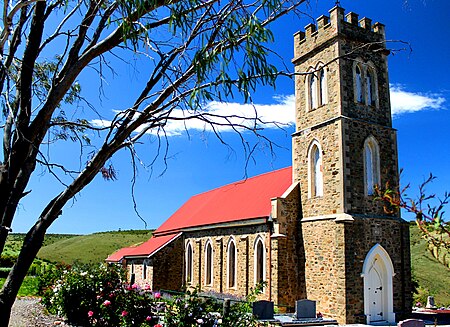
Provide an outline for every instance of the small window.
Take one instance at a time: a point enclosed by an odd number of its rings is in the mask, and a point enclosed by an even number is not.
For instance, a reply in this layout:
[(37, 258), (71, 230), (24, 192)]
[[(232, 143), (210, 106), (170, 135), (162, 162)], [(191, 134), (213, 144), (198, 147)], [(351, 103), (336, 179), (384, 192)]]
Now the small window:
[(186, 250), (186, 281), (187, 283), (191, 283), (193, 278), (193, 251), (190, 241), (187, 245)]
[(309, 180), (308, 178), (309, 186), (309, 197), (319, 197), (323, 196), (323, 167), (322, 152), (318, 142), (317, 141), (313, 141), (310, 146), (308, 155), (309, 169)]
[(234, 239), (230, 239), (228, 246), (228, 288), (232, 288), (236, 287), (236, 272), (237, 268), (236, 255), (236, 248)]
[(208, 285), (212, 285), (213, 281), (213, 252), (212, 245), (210, 241), (209, 240), (206, 244), (205, 249), (205, 273), (206, 271), (205, 278), (205, 284)]
[(369, 137), (366, 141), (364, 145), (364, 167), (365, 191), (366, 195), (373, 195), (375, 191), (375, 185), (380, 185), (380, 178), (379, 155), (379, 149), (378, 145), (376, 141), (373, 137)]
[(142, 276), (143, 280), (147, 279), (147, 262), (145, 259), (143, 262), (142, 272)]
[(363, 82), (362, 73), (360, 68), (359, 65), (356, 65), (355, 72), (355, 77), (356, 97), (356, 101), (359, 103), (364, 103), (363, 90)]
[(324, 105), (328, 102), (327, 99), (327, 93), (326, 78), (326, 74), (325, 69), (321, 69), (319, 72), (319, 82), (320, 80), (319, 86), (320, 84), (319, 93), (319, 101), (320, 105)]
[(367, 104), (372, 106), (375, 105), (375, 101), (374, 82), (374, 78), (373, 73), (371, 69), (368, 69), (367, 72), (366, 80), (367, 96)]
[(310, 78), (309, 89), (309, 95), (311, 106), (310, 110), (311, 109), (314, 109), (318, 107), (317, 88), (317, 79), (315, 73), (312, 73)]
[(261, 238), (258, 238), (258, 239), (255, 244), (255, 284), (265, 281), (265, 248), (263, 242)]

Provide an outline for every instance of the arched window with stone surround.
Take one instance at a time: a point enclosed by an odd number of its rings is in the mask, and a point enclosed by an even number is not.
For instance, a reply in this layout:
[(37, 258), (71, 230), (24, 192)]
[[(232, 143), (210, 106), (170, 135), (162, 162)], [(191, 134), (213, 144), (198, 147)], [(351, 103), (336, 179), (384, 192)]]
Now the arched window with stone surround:
[(319, 79), (319, 84), (318, 82), (319, 88), (319, 104), (320, 106), (324, 105), (328, 103), (328, 98), (327, 100), (328, 95), (327, 88), (327, 81), (326, 70), (323, 68), (321, 68), (318, 73)]
[(318, 101), (317, 86), (318, 86), (317, 82), (317, 78), (315, 73), (312, 73), (310, 76), (309, 89), (310, 109), (314, 109), (318, 107)]
[(205, 246), (205, 285), (212, 285), (213, 283), (213, 254), (212, 241), (208, 240)]
[(186, 251), (185, 256), (186, 256), (185, 261), (186, 259), (186, 281), (187, 283), (191, 283), (193, 279), (193, 249), (191, 243), (192, 242), (188, 242), (186, 247)]
[(228, 288), (235, 288), (236, 286), (237, 272), (237, 253), (236, 246), (234, 238), (230, 238), (229, 243), (228, 241), (227, 258), (227, 277), (228, 275), (227, 282)]
[(355, 96), (356, 102), (360, 103), (364, 103), (363, 81), (363, 73), (361, 68), (359, 64), (356, 64), (355, 69)]
[(254, 280), (255, 284), (265, 281), (265, 269), (266, 271), (265, 262), (265, 248), (264, 243), (261, 237), (258, 237), (255, 242), (254, 247)]
[(366, 140), (364, 144), (364, 161), (364, 175), (365, 195), (374, 195), (375, 185), (380, 185), (380, 169), (379, 148), (378, 144), (374, 137), (370, 135)]
[(309, 174), (308, 178), (309, 186), (309, 197), (319, 197), (323, 196), (323, 168), (322, 151), (319, 142), (315, 139), (310, 145), (308, 153), (308, 161), (309, 163), (308, 168)]

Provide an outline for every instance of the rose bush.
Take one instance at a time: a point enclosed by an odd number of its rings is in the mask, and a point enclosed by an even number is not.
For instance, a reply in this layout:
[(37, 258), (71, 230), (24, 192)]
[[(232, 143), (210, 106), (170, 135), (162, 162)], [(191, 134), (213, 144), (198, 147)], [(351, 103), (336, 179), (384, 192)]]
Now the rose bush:
[(125, 273), (120, 267), (101, 265), (99, 266), (82, 266), (68, 267), (60, 266), (40, 277), (40, 286), (42, 302), (51, 313), (66, 317), (70, 323), (82, 326), (104, 327), (109, 326), (144, 327), (155, 326), (160, 322), (161, 304), (149, 288), (140, 289), (137, 285), (126, 285)]
[(117, 266), (99, 265), (101, 266), (60, 266), (48, 271), (39, 277), (39, 287), (43, 303), (51, 313), (66, 317), (70, 323), (79, 326), (108, 327), (215, 327), (222, 326), (245, 327), (257, 326), (257, 322), (251, 312), (251, 303), (256, 299), (256, 295), (261, 292), (263, 285), (259, 286), (243, 301), (233, 300), (227, 315), (222, 316), (223, 302), (211, 296), (200, 296), (197, 291), (189, 292), (175, 297), (165, 298), (158, 292), (153, 292), (148, 285), (142, 288), (135, 284), (131, 285), (127, 284), (124, 270)]

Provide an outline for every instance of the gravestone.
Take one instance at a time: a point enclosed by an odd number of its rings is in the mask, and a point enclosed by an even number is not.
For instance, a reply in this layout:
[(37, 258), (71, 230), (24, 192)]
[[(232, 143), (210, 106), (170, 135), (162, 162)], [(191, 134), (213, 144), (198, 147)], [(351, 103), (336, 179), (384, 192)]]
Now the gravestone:
[(428, 296), (427, 301), (427, 303), (426, 308), (429, 309), (436, 309), (437, 307), (435, 305), (435, 301), (433, 296)]
[(313, 318), (314, 320), (316, 317), (316, 301), (315, 301), (304, 299), (305, 300), (300, 300), (296, 301), (295, 307), (296, 311), (296, 318), (299, 319), (305, 319), (305, 318), (309, 319)]
[(253, 302), (253, 313), (258, 319), (263, 320), (267, 320), (274, 319), (274, 302), (262, 300), (260, 301)]
[(409, 319), (399, 322), (397, 326), (400, 327), (425, 327), (425, 324), (423, 320), (415, 319)]

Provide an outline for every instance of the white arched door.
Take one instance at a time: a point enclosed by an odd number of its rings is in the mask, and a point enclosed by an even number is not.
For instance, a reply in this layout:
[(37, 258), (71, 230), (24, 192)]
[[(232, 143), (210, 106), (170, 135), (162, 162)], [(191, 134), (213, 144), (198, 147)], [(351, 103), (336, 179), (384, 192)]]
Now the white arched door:
[(382, 246), (377, 244), (368, 253), (364, 262), (362, 277), (364, 278), (364, 304), (365, 314), (367, 318), (367, 323), (386, 321), (390, 323), (395, 323), (395, 315), (393, 311), (393, 285), (392, 281), (394, 274), (392, 262), (388, 254)]

